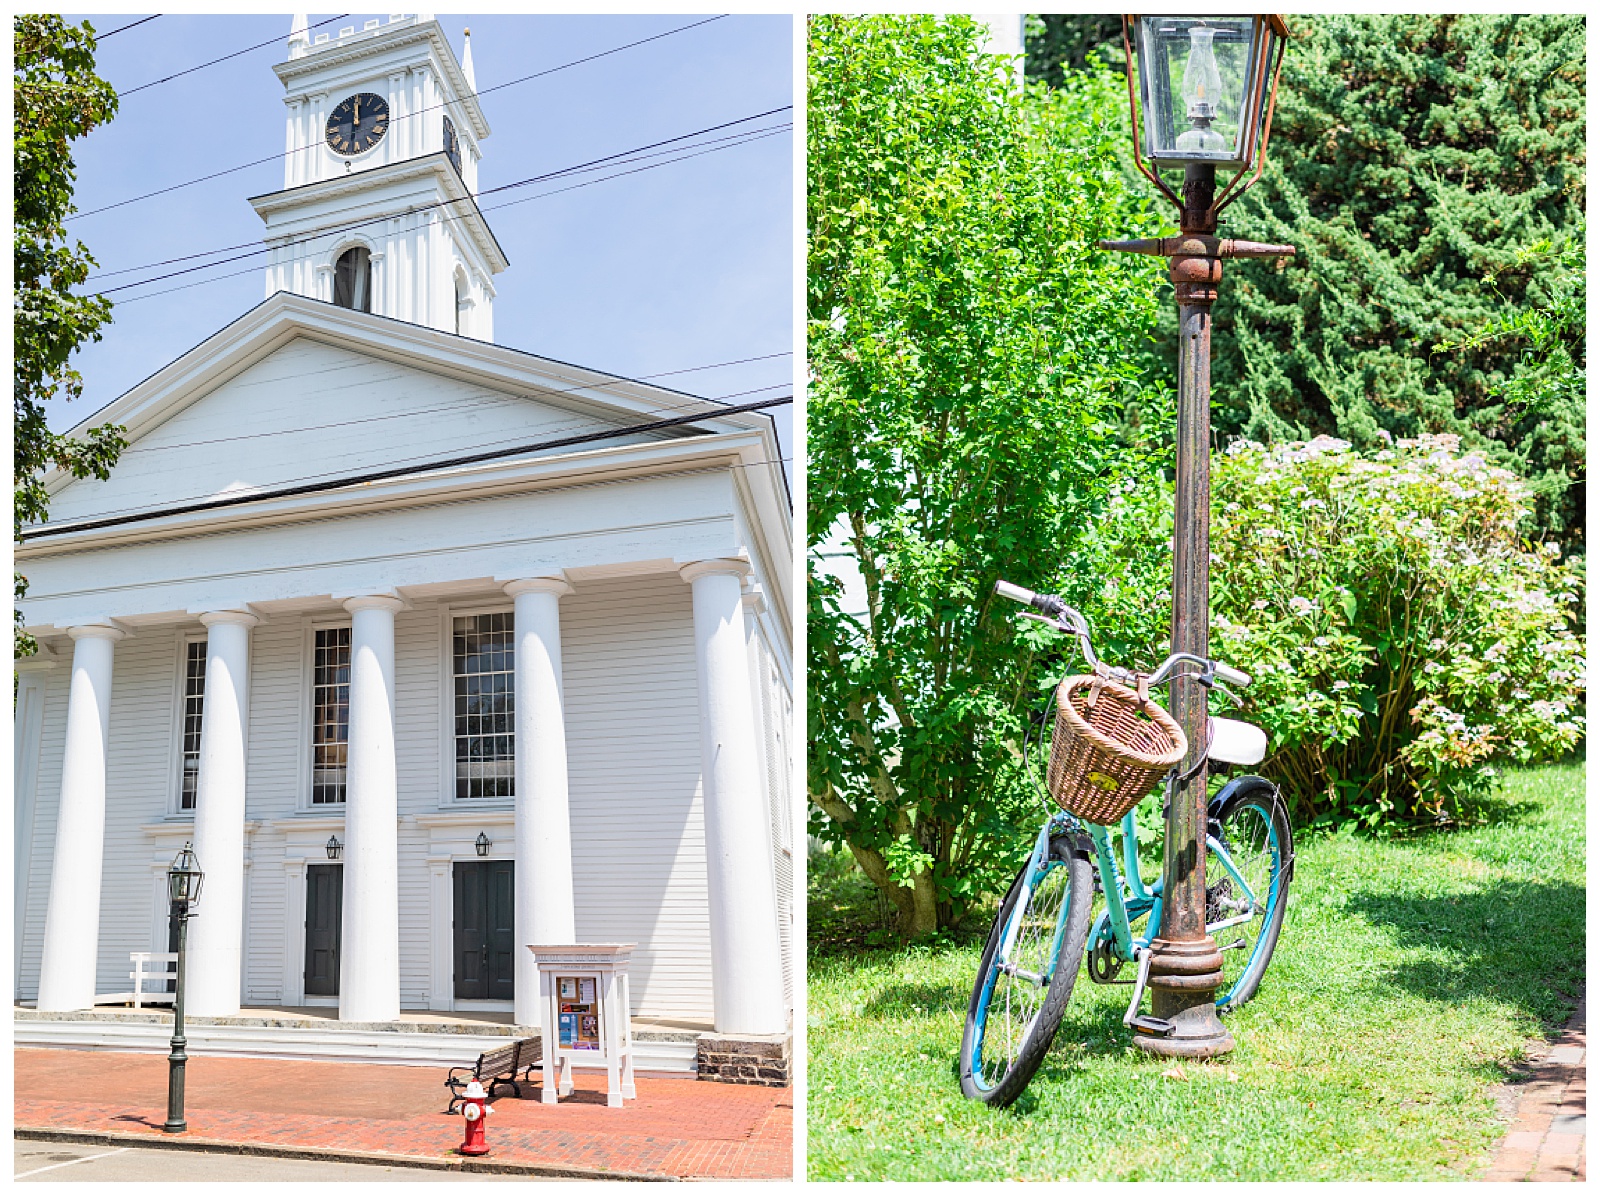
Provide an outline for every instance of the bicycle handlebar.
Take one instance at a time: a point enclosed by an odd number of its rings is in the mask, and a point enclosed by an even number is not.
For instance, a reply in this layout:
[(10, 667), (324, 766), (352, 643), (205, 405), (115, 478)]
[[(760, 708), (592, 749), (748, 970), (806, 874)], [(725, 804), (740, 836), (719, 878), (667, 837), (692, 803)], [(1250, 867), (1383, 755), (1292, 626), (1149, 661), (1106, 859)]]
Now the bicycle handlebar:
[[(1035, 609), (1045, 616), (1023, 615), (1050, 625), (1059, 631), (1079, 638), (1083, 654), (1091, 669), (1101, 667), (1101, 661), (1093, 651), (1088, 620), (1058, 597), (1033, 592), (999, 579), (994, 587), (996, 593)], [(1217, 678), (1238, 687), (1248, 687), (1252, 676), (1217, 661), (1184, 652), (1176, 652), (1169, 656), (1148, 678), (1149, 685), (1155, 686), (1166, 682), (1177, 667), (1186, 663), (1200, 668), (1199, 681), (1209, 689)], [(1113, 677), (1136, 678), (1135, 673), (1122, 668), (1112, 667), (1110, 671)]]

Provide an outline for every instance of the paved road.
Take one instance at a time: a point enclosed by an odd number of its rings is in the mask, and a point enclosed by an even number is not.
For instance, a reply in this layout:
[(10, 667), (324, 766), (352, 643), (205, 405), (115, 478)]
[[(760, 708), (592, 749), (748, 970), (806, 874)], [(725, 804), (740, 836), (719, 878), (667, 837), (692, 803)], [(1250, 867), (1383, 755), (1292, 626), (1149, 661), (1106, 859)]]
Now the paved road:
[(14, 1179), (19, 1181), (66, 1182), (185, 1182), (192, 1181), (289, 1182), (401, 1181), (408, 1182), (528, 1182), (533, 1176), (451, 1171), (212, 1153), (173, 1149), (113, 1146), (104, 1144), (37, 1141), (18, 1138), (14, 1140)]

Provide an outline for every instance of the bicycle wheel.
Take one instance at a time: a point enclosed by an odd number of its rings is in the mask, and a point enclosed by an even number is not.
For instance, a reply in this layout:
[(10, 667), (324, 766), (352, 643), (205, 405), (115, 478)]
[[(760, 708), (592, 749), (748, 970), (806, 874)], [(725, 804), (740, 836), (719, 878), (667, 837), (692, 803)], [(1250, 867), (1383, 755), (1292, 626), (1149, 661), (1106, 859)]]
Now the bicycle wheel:
[[(1238, 873), (1257, 899), (1250, 920), (1215, 930), (1213, 935), (1223, 954), (1223, 983), (1215, 996), (1217, 1009), (1236, 1007), (1254, 997), (1278, 941), (1286, 911), (1292, 860), (1292, 836), (1287, 813), (1274, 787), (1264, 779), (1243, 780), (1212, 815), (1208, 830), (1221, 842)], [(1239, 917), (1248, 908), (1239, 888), (1215, 853), (1208, 848), (1206, 871), (1207, 891), (1207, 925)]]
[[(1051, 839), (1048, 859), (1035, 868), (1031, 858), (1010, 889), (987, 940), (970, 1003), (960, 1051), (960, 1077), (964, 1095), (1001, 1108), (1014, 1102), (1032, 1078), (1055, 1036), (1075, 984), (1087, 934), (1092, 882), (1089, 862), (1069, 836)], [(1012, 949), (1003, 962), (999, 953), (1009, 937)], [(1024, 884), (1032, 874), (1032, 887), (1023, 903)]]

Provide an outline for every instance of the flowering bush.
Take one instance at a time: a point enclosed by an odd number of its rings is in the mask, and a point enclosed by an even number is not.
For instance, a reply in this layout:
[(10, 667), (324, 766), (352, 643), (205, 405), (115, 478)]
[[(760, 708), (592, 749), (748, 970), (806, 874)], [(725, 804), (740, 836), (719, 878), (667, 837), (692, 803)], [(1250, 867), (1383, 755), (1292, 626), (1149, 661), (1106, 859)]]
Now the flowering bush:
[[(1265, 772), (1284, 784), (1298, 817), (1371, 826), (1398, 820), (1456, 821), (1492, 786), (1498, 764), (1528, 761), (1569, 750), (1581, 737), (1584, 660), (1572, 617), (1581, 583), (1553, 546), (1530, 547), (1517, 534), (1528, 513), (1529, 488), (1476, 453), (1462, 454), (1455, 436), (1442, 435), (1402, 441), (1371, 454), (1353, 453), (1346, 442), (1326, 437), (1270, 448), (1240, 441), (1213, 458), (1212, 571), (1212, 655), (1253, 674), (1239, 714), (1266, 727), (1270, 739)], [(1164, 655), (1170, 611), (1171, 485), (1161, 484), (1122, 494), (1097, 532), (1091, 557), (1072, 563), (1066, 593), (1081, 596), (1110, 655), (1155, 661)]]

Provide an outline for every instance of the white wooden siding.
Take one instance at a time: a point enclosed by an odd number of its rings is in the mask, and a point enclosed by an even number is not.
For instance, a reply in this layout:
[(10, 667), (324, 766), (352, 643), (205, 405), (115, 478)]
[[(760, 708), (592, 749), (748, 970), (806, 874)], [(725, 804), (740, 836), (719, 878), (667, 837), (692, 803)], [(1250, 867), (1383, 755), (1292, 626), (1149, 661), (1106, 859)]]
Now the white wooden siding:
[[(483, 448), (499, 448), (619, 427), (624, 422), (604, 421), (562, 406), (558, 397), (545, 401), (494, 391), (301, 336), (262, 358), (145, 434), (123, 454), (109, 480), (72, 480), (51, 499), (51, 519), (59, 522), (124, 510), (140, 510), (307, 481), (309, 477), (332, 478), (392, 465), (445, 458)], [(638, 434), (623, 441), (651, 440)]]
[(34, 785), (35, 807), (29, 859), (29, 878), (25, 891), (22, 945), (15, 950), (21, 958), (17, 999), (36, 1000), (49, 882), (56, 831), (70, 666), (70, 647), (68, 661), (43, 674), (42, 727)]
[(567, 735), (578, 939), (638, 942), (630, 980), (636, 1009), (654, 1014), (710, 1019), (712, 1004), (696, 665), (690, 588), (674, 575), (583, 584), (561, 602), (564, 707)]

